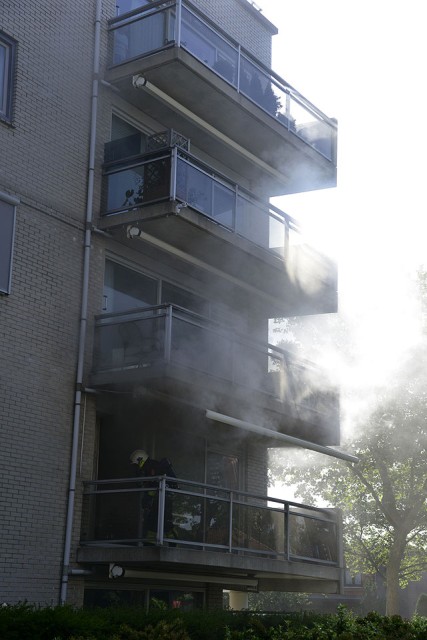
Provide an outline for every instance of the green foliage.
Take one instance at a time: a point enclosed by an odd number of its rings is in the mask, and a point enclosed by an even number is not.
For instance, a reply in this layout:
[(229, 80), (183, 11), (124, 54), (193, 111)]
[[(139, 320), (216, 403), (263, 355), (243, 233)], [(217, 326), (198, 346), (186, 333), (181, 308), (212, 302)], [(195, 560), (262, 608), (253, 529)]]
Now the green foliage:
[(0, 636), (2, 640), (16, 640), (20, 638), (36, 640), (427, 640), (427, 617), (415, 616), (410, 622), (398, 616), (385, 617), (373, 612), (362, 618), (355, 615), (342, 606), (335, 615), (322, 615), (304, 612), (293, 614), (269, 615), (246, 612), (186, 612), (166, 611), (153, 615), (135, 607), (116, 609), (76, 609), (61, 607), (42, 609), (25, 605), (0, 608)]
[(111, 636), (108, 640), (191, 640), (184, 627), (183, 619), (176, 619), (170, 622), (162, 620), (154, 624), (150, 624), (141, 629), (136, 629), (125, 623), (120, 625), (118, 631)]
[(166, 602), (160, 599), (156, 598), (151, 598), (150, 603), (150, 608), (161, 610), (166, 610), (168, 607)]
[[(357, 438), (345, 445), (360, 459), (357, 465), (334, 460), (325, 467), (325, 457), (305, 452), (304, 464), (289, 464), (289, 458), (281, 465), (277, 459), (274, 471), (277, 478), (297, 487), (297, 494), (304, 502), (313, 503), (313, 498), (327, 505), (340, 508), (343, 515), (346, 562), (351, 571), (367, 574), (381, 574), (385, 567), (388, 593), (407, 585), (409, 581), (418, 580), (427, 568), (427, 503), (425, 498), (427, 489), (427, 381), (423, 358), (426, 354), (420, 347), (415, 357), (405, 363), (393, 386), (378, 399), (378, 408), (372, 414)], [(388, 612), (393, 613), (397, 609), (389, 607)]]
[(250, 593), (248, 599), (248, 603), (250, 611), (276, 612), (297, 611), (305, 607), (310, 602), (308, 594), (300, 593), (265, 591), (267, 592), (254, 593)]

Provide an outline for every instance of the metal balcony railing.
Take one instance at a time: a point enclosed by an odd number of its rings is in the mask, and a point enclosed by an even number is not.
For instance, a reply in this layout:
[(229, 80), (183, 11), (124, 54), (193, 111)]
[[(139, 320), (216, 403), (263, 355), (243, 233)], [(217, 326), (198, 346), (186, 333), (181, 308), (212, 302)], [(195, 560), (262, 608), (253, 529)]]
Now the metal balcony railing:
[(175, 305), (163, 305), (136, 309), (121, 313), (105, 314), (96, 318), (93, 374), (110, 372), (112, 382), (118, 372), (144, 370), (148, 374), (150, 365), (161, 363), (173, 365), (211, 376), (226, 383), (236, 385), (267, 394), (285, 404), (291, 414), (298, 416), (309, 410), (317, 413), (321, 419), (335, 418), (339, 414), (337, 390), (327, 388), (322, 372), (311, 363), (296, 357), (287, 351), (274, 346), (254, 342), (232, 333), (219, 324)]
[(110, 29), (112, 36), (112, 62), (113, 66), (152, 54), (157, 51), (176, 46), (181, 47), (257, 105), (291, 132), (302, 139), (329, 160), (335, 162), (336, 124), (286, 82), (245, 50), (228, 35), (204, 16), (187, 0), (167, 0), (147, 4), (110, 21)]
[(290, 244), (297, 243), (299, 236), (297, 224), (291, 217), (272, 205), (258, 200), (236, 184), (232, 183), (180, 147), (164, 148), (153, 153), (146, 153), (131, 159), (107, 163), (105, 167), (105, 202), (103, 206), (104, 214), (111, 214), (138, 208), (161, 201), (178, 200), (227, 229), (283, 257), (287, 255)]
[(333, 510), (321, 509), (297, 503), (191, 481), (163, 476), (162, 477), (90, 481), (85, 483), (83, 514), (84, 525), (81, 540), (82, 545), (110, 546), (114, 545), (123, 546), (166, 545), (229, 553), (262, 556), (295, 561), (305, 561), (325, 565), (340, 566), (340, 525), (338, 513)]

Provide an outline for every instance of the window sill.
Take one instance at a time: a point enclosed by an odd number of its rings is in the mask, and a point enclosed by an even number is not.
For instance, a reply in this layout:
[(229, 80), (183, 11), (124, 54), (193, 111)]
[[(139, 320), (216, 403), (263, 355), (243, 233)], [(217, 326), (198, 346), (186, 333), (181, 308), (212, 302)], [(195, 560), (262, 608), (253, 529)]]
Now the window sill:
[(0, 124), (2, 124), (9, 127), (10, 128), (14, 129), (15, 127), (14, 123), (13, 123), (12, 119), (8, 118), (6, 115), (0, 114)]

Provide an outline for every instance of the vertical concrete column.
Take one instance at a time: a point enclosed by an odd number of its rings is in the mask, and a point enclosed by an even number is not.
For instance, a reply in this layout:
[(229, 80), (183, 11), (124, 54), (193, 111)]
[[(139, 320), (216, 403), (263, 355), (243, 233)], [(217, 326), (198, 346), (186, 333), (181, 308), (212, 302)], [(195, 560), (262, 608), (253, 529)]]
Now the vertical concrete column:
[(232, 610), (241, 610), (248, 609), (248, 593), (246, 592), (234, 591), (230, 591), (229, 596), (229, 605)]

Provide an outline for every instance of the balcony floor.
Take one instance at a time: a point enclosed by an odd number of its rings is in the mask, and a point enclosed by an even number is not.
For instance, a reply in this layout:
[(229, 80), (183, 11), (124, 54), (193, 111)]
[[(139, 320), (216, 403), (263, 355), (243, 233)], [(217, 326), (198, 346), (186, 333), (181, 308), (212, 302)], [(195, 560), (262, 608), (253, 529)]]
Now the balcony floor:
[[(329, 259), (302, 245), (290, 249), (286, 259), (272, 250), (259, 246), (223, 227), (212, 220), (188, 207), (177, 210), (177, 202), (168, 202), (104, 217), (100, 222), (99, 227), (112, 233), (134, 249), (143, 251), (148, 255), (151, 250), (157, 259), (159, 249), (164, 252), (164, 260), (176, 261), (176, 256), (188, 264), (190, 272), (197, 272), (200, 280), (205, 283), (212, 296), (218, 295), (221, 299), (228, 295), (231, 305), (241, 309), (257, 307), (257, 311), (268, 317), (294, 316), (323, 313), (334, 313), (337, 309), (337, 281), (336, 266)], [(126, 236), (127, 225), (135, 225), (147, 236), (129, 241)]]
[[(336, 186), (336, 168), (334, 164), (272, 117), (254, 104), (225, 81), (183, 49), (173, 47), (116, 66), (108, 71), (106, 79), (118, 89), (126, 100), (152, 117), (163, 125), (174, 129), (193, 140), (196, 145), (257, 184), (258, 189), (271, 196), (288, 194)], [(131, 77), (141, 74), (149, 83), (144, 88), (134, 88)]]
[[(216, 579), (221, 578), (224, 587), (236, 588), (236, 584), (241, 578), (243, 587), (248, 579), (256, 582), (258, 590), (296, 591), (326, 593), (339, 593), (341, 568), (309, 563), (287, 561), (282, 559), (263, 557), (251, 557), (225, 553), (194, 550), (182, 548), (158, 547), (149, 547), (141, 548), (129, 547), (92, 545), (90, 546), (80, 546), (77, 553), (77, 561), (82, 564), (103, 565), (112, 563), (133, 569), (144, 571), (144, 578), (156, 579), (156, 572), (160, 571), (175, 575), (176, 581), (191, 581), (191, 576), (196, 581), (200, 581), (199, 575), (209, 575)], [(228, 585), (227, 578), (231, 579)]]

